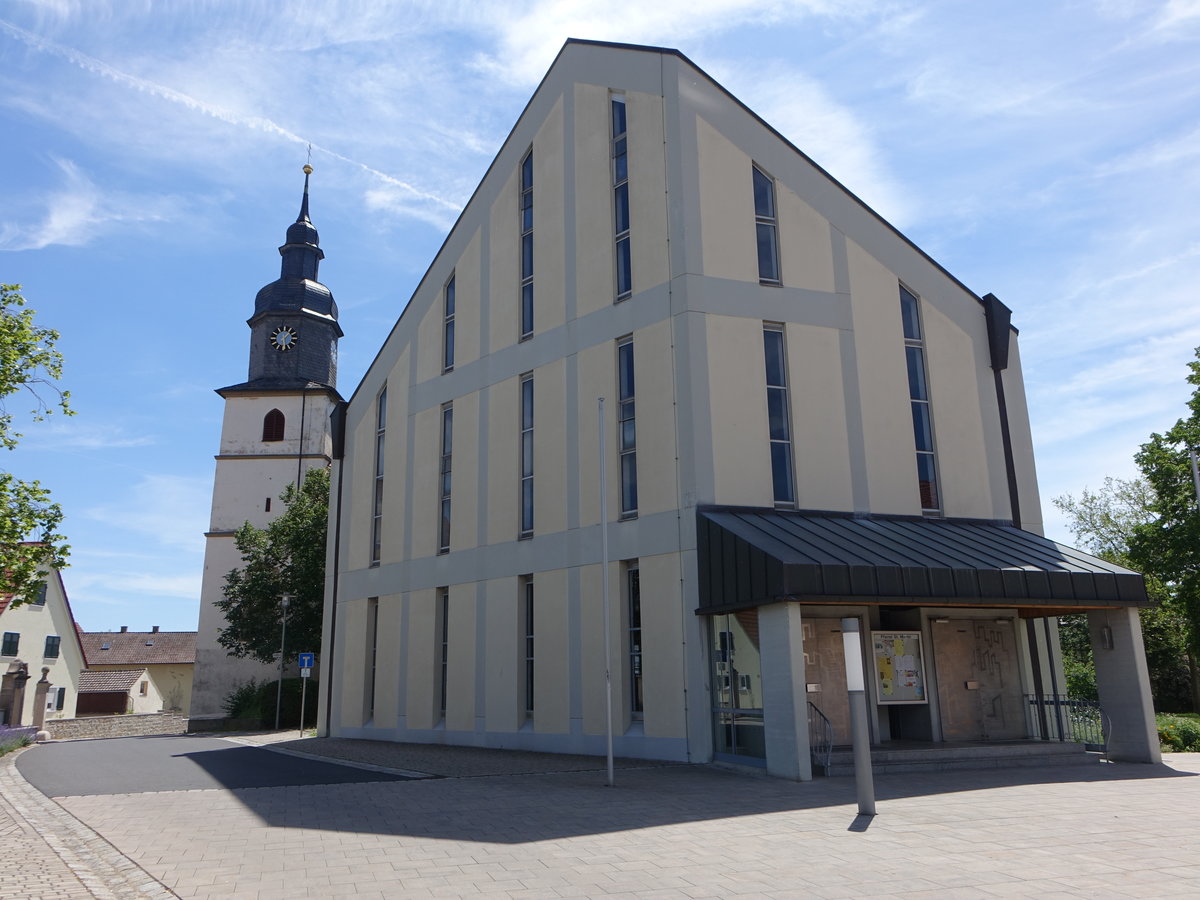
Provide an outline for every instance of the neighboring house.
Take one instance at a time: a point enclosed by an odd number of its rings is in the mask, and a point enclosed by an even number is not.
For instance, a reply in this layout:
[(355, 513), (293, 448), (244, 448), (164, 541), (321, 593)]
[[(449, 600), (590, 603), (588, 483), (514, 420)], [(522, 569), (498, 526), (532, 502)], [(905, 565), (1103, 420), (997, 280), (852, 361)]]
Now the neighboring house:
[[(128, 689), (131, 707), (138, 712), (174, 711), (184, 716), (189, 712), (196, 655), (196, 632), (162, 632), (156, 625), (150, 632), (131, 632), (123, 625), (119, 632), (81, 632), (79, 638), (87, 656), (89, 673), (124, 674), (128, 672), (140, 673), (144, 676), (131, 683)], [(88, 680), (88, 693), (94, 693), (95, 684), (105, 685), (109, 682)], [(84, 714), (82, 707), (93, 702), (90, 698), (86, 703), (82, 699), (80, 713)], [(86, 693), (82, 685), (79, 693)]]
[[(60, 572), (52, 569), (45, 576), (32, 600), (19, 606), (11, 606), (11, 597), (0, 597), (0, 723), (33, 724), (36, 699), (36, 684), (42, 677), (42, 668), (48, 668), (47, 678), (50, 684), (45, 700), (45, 719), (74, 717), (79, 673), (85, 666), (85, 656), (78, 638), (71, 609)], [(18, 695), (21, 699), (19, 712), (14, 706)]]
[(119, 669), (106, 671), (87, 670), (80, 674), (76, 717), (132, 713), (156, 713), (164, 710), (164, 699), (145, 669)]
[[(1092, 625), (1100, 698), (1112, 726), (1109, 751), (1117, 759), (1156, 760), (1158, 750), (1136, 609), (1148, 603), (1142, 577), (1044, 538), (1016, 332), (1001, 301), (971, 291), (677, 51), (569, 40), (524, 110), (348, 404), (336, 412), (320, 725), (331, 736), (594, 753), (605, 751), (605, 679), (611, 673), (617, 754), (643, 758), (756, 763), (785, 778), (811, 778), (809, 716), (828, 718), (836, 744), (849, 740), (843, 619), (860, 626), (873, 741), (1006, 741), (1031, 735), (1045, 696), (1064, 692), (1055, 617), (1085, 611)], [(603, 601), (600, 456), (607, 476), (608, 619)], [(604, 398), (604, 443), (598, 452), (597, 398)]]

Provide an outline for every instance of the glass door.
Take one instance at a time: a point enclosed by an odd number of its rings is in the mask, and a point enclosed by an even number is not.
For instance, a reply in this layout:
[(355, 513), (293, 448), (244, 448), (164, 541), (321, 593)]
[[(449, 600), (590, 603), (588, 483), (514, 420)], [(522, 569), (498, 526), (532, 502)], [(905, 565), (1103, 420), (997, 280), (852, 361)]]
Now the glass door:
[(763, 719), (762, 682), (757, 609), (710, 617), (710, 654), (712, 661), (712, 686), (715, 756), (747, 758), (754, 760), (766, 760)]

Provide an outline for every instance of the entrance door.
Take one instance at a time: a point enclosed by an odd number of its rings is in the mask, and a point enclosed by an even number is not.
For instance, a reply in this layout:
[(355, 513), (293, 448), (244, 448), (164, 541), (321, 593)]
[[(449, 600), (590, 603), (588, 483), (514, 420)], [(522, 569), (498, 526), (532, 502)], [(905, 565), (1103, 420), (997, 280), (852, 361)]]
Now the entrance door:
[(831, 722), (833, 745), (849, 745), (851, 741), (851, 726), (844, 657), (844, 646), (839, 619), (803, 618), (802, 625), (806, 685), (815, 689), (808, 692), (807, 697)]
[(717, 754), (765, 759), (765, 739), (763, 727), (762, 681), (757, 609), (711, 617), (711, 638), (710, 651), (713, 665), (712, 680), (715, 750)]
[(1013, 626), (1010, 620), (1001, 623), (990, 620), (965, 619), (932, 622), (932, 630), (943, 740), (952, 741), (1019, 739), (1026, 736), (1019, 671)]

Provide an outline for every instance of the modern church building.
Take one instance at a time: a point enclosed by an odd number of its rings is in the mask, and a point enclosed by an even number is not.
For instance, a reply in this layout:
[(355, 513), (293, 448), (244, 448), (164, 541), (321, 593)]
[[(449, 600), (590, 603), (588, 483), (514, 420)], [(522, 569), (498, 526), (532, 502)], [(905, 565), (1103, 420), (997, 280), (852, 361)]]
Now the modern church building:
[[(320, 726), (330, 736), (592, 753), (605, 751), (605, 669), (612, 679), (616, 754), (664, 760), (739, 760), (789, 778), (811, 778), (810, 747), (822, 731), (837, 744), (849, 740), (842, 618), (860, 622), (873, 742), (1000, 742), (1046, 733), (1044, 696), (1064, 693), (1055, 617), (1086, 611), (1095, 643), (1098, 680), (1114, 758), (1154, 760), (1158, 752), (1136, 608), (1148, 603), (1142, 577), (1040, 537), (1041, 514), (1016, 331), (999, 299), (975, 294), (676, 50), (569, 40), (528, 104), (349, 402), (335, 414)], [(278, 395), (251, 389), (253, 381), (225, 392), (255, 427)], [(609, 619), (603, 621), (602, 526), (607, 530)], [(608, 517), (601, 523), (602, 468)]]

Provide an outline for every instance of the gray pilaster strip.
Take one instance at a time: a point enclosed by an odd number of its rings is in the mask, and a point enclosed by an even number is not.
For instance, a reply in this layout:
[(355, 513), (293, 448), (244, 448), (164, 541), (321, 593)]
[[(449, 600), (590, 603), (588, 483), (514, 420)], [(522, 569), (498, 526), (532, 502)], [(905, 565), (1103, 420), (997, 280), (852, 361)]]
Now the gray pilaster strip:
[(845, 235), (830, 223), (830, 231), (834, 281), (834, 291), (838, 294), (850, 294), (850, 281), (848, 259), (848, 251)]
[(569, 704), (569, 728), (571, 734), (582, 734), (583, 728), (582, 695), (582, 654), (580, 578), (580, 570), (577, 566), (568, 569), (567, 593), (567, 624), (569, 648), (568, 688)]
[(405, 668), (408, 658), (410, 628), (409, 624), (410, 596), (407, 592), (400, 597), (401, 609), (401, 624), (397, 644), (402, 668), (399, 674), (398, 699), (398, 727), (402, 729), (407, 727), (406, 723), (407, 711), (407, 672)]
[(490, 353), (490, 205), (487, 210), (480, 227), (480, 296), (479, 301), (480, 359), (486, 359)]
[(564, 207), (564, 293), (565, 321), (569, 323), (576, 318), (576, 261), (577, 255), (575, 171), (574, 134), (575, 107), (574, 100), (574, 85), (570, 84), (563, 90), (563, 185)]
[(488, 472), (489, 468), (489, 426), (490, 388), (479, 389), (478, 396), (479, 417), (476, 443), (478, 448), (476, 489), (477, 511), (477, 525), (476, 546), (484, 546), (487, 542), (487, 531), (489, 508), (488, 504), (489, 494)]
[(475, 731), (480, 734), (486, 730), (486, 644), (487, 624), (486, 583), (478, 580), (476, 584), (475, 687)]
[(573, 353), (565, 358), (566, 426), (566, 460), (567, 482), (566, 492), (567, 530), (580, 528), (580, 493), (582, 489), (579, 470), (580, 449), (579, 444), (578, 355)]
[(853, 330), (840, 330), (839, 335), (840, 352), (842, 363), (842, 378), (845, 396), (846, 421), (853, 504), (854, 512), (870, 512), (868, 475), (859, 378)]

